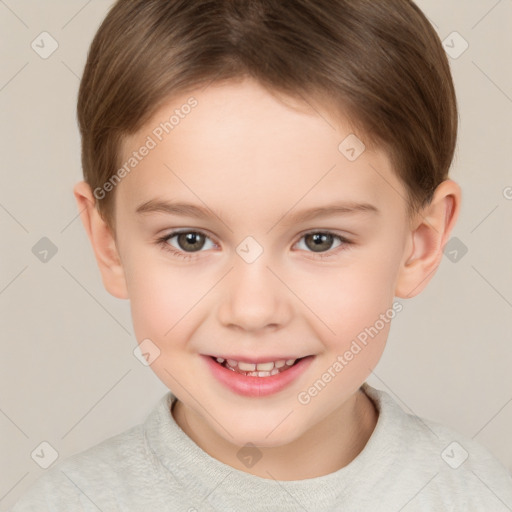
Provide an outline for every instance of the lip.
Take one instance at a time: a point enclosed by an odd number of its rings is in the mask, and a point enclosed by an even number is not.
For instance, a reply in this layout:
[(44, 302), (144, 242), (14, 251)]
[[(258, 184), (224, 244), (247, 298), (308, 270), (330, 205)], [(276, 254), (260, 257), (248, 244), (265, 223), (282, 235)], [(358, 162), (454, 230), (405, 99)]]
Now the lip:
[(264, 377), (256, 377), (246, 376), (225, 368), (211, 358), (214, 356), (206, 356), (202, 355), (212, 374), (219, 382), (237, 394), (250, 397), (262, 397), (277, 393), (291, 384), (303, 374), (312, 362), (315, 356), (312, 355), (305, 357), (293, 366), (286, 370), (275, 375)]

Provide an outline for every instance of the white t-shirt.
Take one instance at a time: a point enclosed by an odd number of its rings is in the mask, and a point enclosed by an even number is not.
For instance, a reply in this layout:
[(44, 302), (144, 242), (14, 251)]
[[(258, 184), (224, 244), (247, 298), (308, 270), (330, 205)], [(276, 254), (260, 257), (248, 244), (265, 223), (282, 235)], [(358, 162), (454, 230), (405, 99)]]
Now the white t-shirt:
[(326, 476), (296, 481), (278, 481), (261, 478), (233, 468), (208, 455), (186, 435), (176, 423), (170, 411), (177, 398), (170, 392), (163, 396), (143, 423), (54, 465), (32, 485), (10, 512), (99, 512), (129, 511), (146, 512), (252, 512), (325, 512), (329, 511), (360, 512), (512, 512), (512, 477), (501, 463), (479, 444), (442, 425), (407, 414), (388, 393), (374, 388), (365, 383), (361, 389), (373, 400), (379, 413), (377, 424), (366, 446), (350, 464)]

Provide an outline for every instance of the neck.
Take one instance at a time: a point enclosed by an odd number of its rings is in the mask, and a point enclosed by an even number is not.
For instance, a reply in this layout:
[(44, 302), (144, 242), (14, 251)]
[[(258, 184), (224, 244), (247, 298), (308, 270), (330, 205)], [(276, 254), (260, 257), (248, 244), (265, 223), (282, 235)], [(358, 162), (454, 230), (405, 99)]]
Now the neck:
[(217, 460), (234, 468), (263, 478), (283, 481), (308, 479), (326, 475), (344, 467), (357, 457), (367, 443), (377, 423), (378, 413), (373, 403), (361, 389), (341, 406), (298, 438), (285, 445), (273, 447), (258, 447), (266, 464), (256, 464), (249, 468), (242, 464), (236, 455), (240, 448), (227, 441), (212, 430), (202, 417), (189, 409), (180, 401), (176, 401), (172, 411), (173, 417), (182, 430), (202, 449)]

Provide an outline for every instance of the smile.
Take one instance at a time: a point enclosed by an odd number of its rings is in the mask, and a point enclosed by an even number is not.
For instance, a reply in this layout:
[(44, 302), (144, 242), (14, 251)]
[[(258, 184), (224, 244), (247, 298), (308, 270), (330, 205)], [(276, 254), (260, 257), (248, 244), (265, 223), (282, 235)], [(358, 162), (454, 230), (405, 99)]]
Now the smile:
[(238, 361), (234, 359), (203, 355), (202, 357), (215, 380), (224, 387), (237, 394), (252, 397), (261, 397), (274, 394), (291, 385), (301, 377), (314, 359), (314, 355), (293, 359), (277, 359), (273, 361), (254, 362)]
[(267, 377), (272, 376), (287, 370), (302, 358), (298, 359), (279, 360), (261, 363), (250, 363), (238, 361), (231, 359), (226, 359), (219, 357), (215, 360), (224, 367), (230, 370), (246, 376), (257, 377)]

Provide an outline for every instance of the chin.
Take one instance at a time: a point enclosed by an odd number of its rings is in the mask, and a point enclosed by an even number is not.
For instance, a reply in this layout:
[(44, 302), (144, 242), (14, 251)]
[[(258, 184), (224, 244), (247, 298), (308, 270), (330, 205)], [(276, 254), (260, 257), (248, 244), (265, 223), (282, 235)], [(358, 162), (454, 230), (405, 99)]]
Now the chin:
[(228, 430), (231, 436), (224, 431), (218, 432), (228, 442), (237, 446), (244, 446), (249, 443), (262, 448), (274, 448), (286, 445), (292, 443), (298, 439), (303, 433), (298, 429), (296, 424), (290, 424), (287, 429), (285, 426), (286, 421), (282, 423), (282, 418), (278, 421), (266, 421), (258, 424), (255, 420), (244, 422), (238, 421), (236, 424), (231, 422), (231, 426)]

